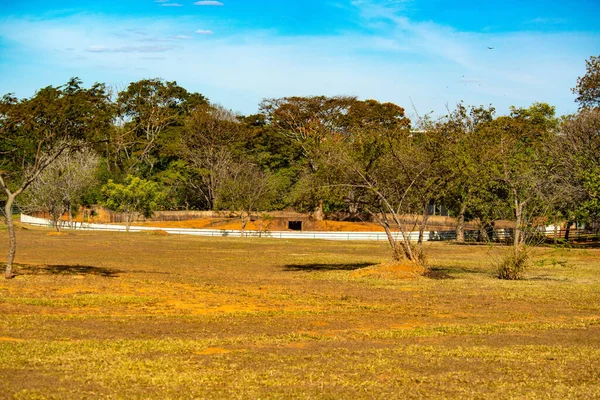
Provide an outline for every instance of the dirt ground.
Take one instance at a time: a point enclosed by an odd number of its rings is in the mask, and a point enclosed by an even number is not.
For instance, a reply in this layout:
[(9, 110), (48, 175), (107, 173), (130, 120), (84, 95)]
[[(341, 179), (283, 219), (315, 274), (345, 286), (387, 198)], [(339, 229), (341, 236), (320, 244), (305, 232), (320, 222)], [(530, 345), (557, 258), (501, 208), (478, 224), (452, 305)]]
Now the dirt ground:
[[(163, 228), (184, 228), (207, 229), (240, 230), (241, 226), (240, 220), (236, 218), (223, 219), (223, 218), (203, 218), (184, 221), (156, 221), (138, 222), (133, 225), (158, 227)], [(367, 222), (326, 221), (312, 221), (305, 230), (316, 231), (370, 232), (383, 232), (384, 230), (381, 226), (375, 223)], [(259, 221), (250, 221), (246, 226), (246, 230), (287, 230), (287, 227), (280, 221), (263, 221), (262, 228)]]
[[(159, 215), (156, 219), (134, 222), (133, 225), (167, 228), (221, 229), (226, 230), (241, 230), (241, 218), (232, 216), (228, 217), (196, 218), (181, 220), (161, 220)], [(302, 215), (303, 225), (303, 230), (310, 231), (317, 231), (366, 232), (383, 232), (384, 230), (379, 224), (372, 222), (324, 220), (320, 221), (311, 219), (306, 215)], [(273, 231), (288, 230), (287, 221), (294, 218), (274, 218), (251, 221), (247, 223), (246, 230), (268, 230)], [(454, 230), (456, 222), (452, 217), (429, 216), (426, 230)], [(106, 211), (98, 210), (96, 215), (91, 222), (106, 223), (110, 221), (109, 215)], [(404, 224), (404, 229), (411, 231), (419, 229), (414, 222)], [(513, 226), (509, 221), (497, 221), (497, 227), (501, 228)], [(477, 229), (477, 223), (471, 222), (465, 226), (469, 229)], [(78, 222), (83, 222), (81, 212), (74, 220)], [(406, 216), (407, 222), (415, 218)], [(38, 216), (48, 218), (48, 216), (40, 215)]]
[[(191, 237), (148, 233), (72, 232), (57, 234), (48, 229), (22, 228), (18, 230), (17, 278), (0, 282), (0, 398), (228, 398), (252, 399), (261, 398), (327, 399), (336, 398), (531, 398), (600, 398), (600, 249), (536, 248), (531, 267), (522, 281), (501, 281), (495, 278), (493, 265), (505, 248), (485, 246), (460, 246), (447, 243), (427, 244), (431, 271), (425, 278), (389, 262), (386, 243)], [(0, 262), (6, 262), (7, 234), (0, 227)]]

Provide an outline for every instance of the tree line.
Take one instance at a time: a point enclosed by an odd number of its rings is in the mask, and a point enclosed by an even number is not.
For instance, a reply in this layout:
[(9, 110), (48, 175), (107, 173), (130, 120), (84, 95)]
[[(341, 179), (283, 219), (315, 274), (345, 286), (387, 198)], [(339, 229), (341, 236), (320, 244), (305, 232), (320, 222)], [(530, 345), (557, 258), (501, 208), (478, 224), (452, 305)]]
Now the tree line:
[[(411, 121), (403, 108), (395, 104), (344, 96), (287, 97), (262, 100), (257, 114), (245, 116), (233, 113), (198, 93), (190, 92), (176, 83), (155, 79), (139, 80), (118, 93), (99, 82), (86, 89), (77, 77), (62, 86), (46, 86), (29, 98), (19, 99), (8, 93), (0, 100), (0, 195), (8, 225), (10, 245), (6, 274), (9, 278), (17, 245), (11, 216), (14, 206), (48, 212), (55, 221), (84, 205), (101, 204), (130, 216), (136, 211), (149, 215), (155, 209), (235, 210), (246, 216), (263, 211), (293, 208), (321, 218), (327, 213), (342, 212), (357, 218), (370, 217), (386, 230), (394, 258), (424, 264), (423, 235), (431, 204), (444, 204), (456, 221), (457, 242), (463, 241), (466, 221), (478, 221), (484, 235), (498, 218), (515, 221), (511, 276), (518, 277), (520, 262), (525, 259), (526, 233), (538, 224), (579, 222), (591, 225), (599, 223), (600, 211), (600, 56), (586, 60), (586, 74), (579, 78), (574, 89), (580, 109), (576, 114), (557, 117), (553, 106), (537, 102), (526, 108), (511, 107), (509, 115), (497, 115), (493, 106), (472, 106), (459, 103), (440, 118), (427, 116)], [(417, 243), (409, 241), (405, 218), (411, 215), (420, 234)]]

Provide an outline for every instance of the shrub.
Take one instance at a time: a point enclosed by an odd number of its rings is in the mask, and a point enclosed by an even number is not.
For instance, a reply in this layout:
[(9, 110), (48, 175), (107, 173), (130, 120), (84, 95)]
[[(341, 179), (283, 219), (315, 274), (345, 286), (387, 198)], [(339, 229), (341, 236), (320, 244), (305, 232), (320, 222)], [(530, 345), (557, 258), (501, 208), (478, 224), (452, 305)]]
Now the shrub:
[(515, 253), (514, 248), (507, 254), (495, 263), (498, 278), (506, 280), (516, 280), (521, 279), (524, 272), (529, 265), (529, 255), (525, 247), (520, 247)]

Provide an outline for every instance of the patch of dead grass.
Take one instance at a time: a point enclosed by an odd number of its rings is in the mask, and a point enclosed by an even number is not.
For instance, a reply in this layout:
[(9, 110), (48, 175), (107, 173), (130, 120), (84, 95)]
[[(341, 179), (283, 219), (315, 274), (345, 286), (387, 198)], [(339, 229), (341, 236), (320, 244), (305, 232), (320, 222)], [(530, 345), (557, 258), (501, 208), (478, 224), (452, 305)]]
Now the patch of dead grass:
[(423, 267), (407, 260), (403, 260), (401, 261), (389, 261), (380, 264), (359, 269), (351, 272), (351, 276), (356, 277), (370, 277), (384, 279), (414, 280), (421, 278), (426, 271), (427, 270)]

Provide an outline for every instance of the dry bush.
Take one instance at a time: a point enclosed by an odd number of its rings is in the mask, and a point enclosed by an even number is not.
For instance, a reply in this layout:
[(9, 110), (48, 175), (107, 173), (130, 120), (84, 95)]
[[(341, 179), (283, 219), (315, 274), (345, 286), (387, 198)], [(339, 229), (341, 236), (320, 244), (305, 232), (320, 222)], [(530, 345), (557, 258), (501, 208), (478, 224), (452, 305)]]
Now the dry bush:
[(505, 255), (495, 262), (493, 264), (497, 272), (497, 276), (499, 279), (510, 280), (517, 280), (522, 278), (524, 271), (529, 267), (529, 254), (526, 247), (521, 247), (515, 252), (513, 248)]

